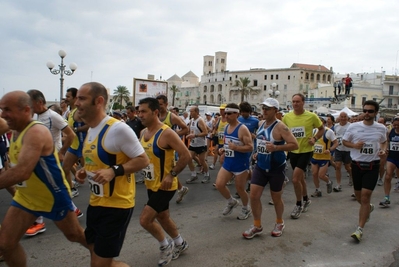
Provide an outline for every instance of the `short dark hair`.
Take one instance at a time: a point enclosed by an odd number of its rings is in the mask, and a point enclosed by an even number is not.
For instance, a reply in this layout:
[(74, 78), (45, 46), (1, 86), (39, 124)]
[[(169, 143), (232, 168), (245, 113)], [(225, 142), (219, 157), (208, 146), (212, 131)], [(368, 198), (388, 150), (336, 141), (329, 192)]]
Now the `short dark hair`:
[(379, 105), (376, 101), (372, 100), (367, 100), (363, 103), (363, 107), (366, 105), (371, 105), (375, 107), (375, 112), (377, 113), (379, 110)]
[(148, 106), (152, 111), (159, 110), (160, 108), (158, 100), (158, 98), (146, 97), (148, 98), (144, 98), (139, 101), (139, 105), (144, 104), (148, 104)]
[(179, 112), (179, 108), (178, 107), (174, 107), (173, 110), (176, 110), (174, 111)]
[(239, 106), (239, 107), (240, 112), (247, 112), (251, 113), (253, 111), (251, 105), (247, 102), (241, 102)]
[(326, 118), (327, 117), (330, 117), (333, 123), (335, 123), (335, 117), (331, 114), (327, 114)]
[(131, 112), (135, 112), (136, 110), (136, 108), (132, 106), (128, 106), (127, 105), (126, 110), (130, 110)]
[(32, 101), (42, 101), (43, 104), (46, 104), (46, 100), (42, 92), (36, 89), (30, 89), (32, 90), (28, 90), (27, 94), (29, 95)]
[(156, 98), (156, 100), (160, 100), (159, 99), (163, 100), (164, 103), (168, 103), (168, 100), (167, 96), (163, 95), (158, 95)]
[(239, 106), (235, 103), (230, 103), (226, 105), (226, 108), (232, 108), (239, 109)]
[(305, 102), (305, 96), (304, 95), (300, 93), (297, 93), (293, 95), (292, 98), (296, 96), (298, 96), (303, 100), (301, 101)]
[(73, 98), (77, 98), (76, 97), (78, 90), (77, 88), (73, 87), (69, 88), (68, 88), (66, 92), (71, 92)]

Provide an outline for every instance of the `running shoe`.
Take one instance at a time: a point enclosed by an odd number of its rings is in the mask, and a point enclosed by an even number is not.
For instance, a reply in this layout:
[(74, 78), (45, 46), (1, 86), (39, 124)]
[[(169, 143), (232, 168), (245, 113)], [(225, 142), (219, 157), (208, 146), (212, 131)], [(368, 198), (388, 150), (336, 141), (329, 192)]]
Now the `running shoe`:
[(233, 202), (232, 203), (228, 203), (227, 205), (224, 209), (222, 213), (222, 214), (226, 216), (227, 215), (231, 214), (233, 209), (238, 206), (239, 202), (239, 201), (233, 198)]
[(243, 207), (240, 214), (237, 217), (238, 220), (244, 220), (248, 218), (252, 213), (251, 209), (249, 208), (245, 208)]
[(383, 181), (380, 177), (377, 182), (378, 187), (379, 186), (382, 186), (383, 185)]
[(209, 169), (214, 170), (215, 169), (215, 165), (213, 164), (212, 163), (209, 167)]
[(200, 182), (202, 183), (206, 184), (204, 183), (209, 183), (210, 181), (210, 176), (209, 175), (205, 175), (202, 181)]
[(388, 198), (384, 198), (384, 200), (379, 203), (380, 206), (385, 207), (389, 207), (390, 203), (390, 200)]
[(370, 220), (370, 216), (374, 209), (374, 205), (372, 204), (370, 204), (370, 212), (366, 222), (368, 222)]
[(257, 228), (259, 227), (251, 226), (249, 229), (242, 233), (243, 237), (247, 239), (252, 239), (253, 237), (261, 235), (263, 232), (263, 228), (261, 227)]
[(306, 201), (304, 201), (303, 206), (302, 212), (305, 213), (303, 212), (307, 212), (308, 209), (311, 204), (311, 200), (309, 199)]
[(158, 262), (158, 266), (164, 266), (168, 264), (169, 264), (172, 259), (174, 250), (174, 242), (170, 240), (168, 240), (169, 244), (160, 248), (160, 258)]
[(25, 234), (25, 235), (30, 236), (34, 236), (40, 233), (46, 232), (45, 223), (35, 223), (29, 227)]
[(356, 200), (356, 196), (354, 192), (353, 194), (352, 192), (351, 197), (355, 199), (353, 200)]
[(81, 210), (77, 208), (76, 209), (75, 211), (74, 211), (77, 217), (77, 218), (81, 218), (83, 216), (83, 212), (81, 212)]
[(358, 227), (354, 233), (352, 233), (351, 237), (357, 241), (358, 242), (360, 242), (362, 237), (362, 230)]
[(184, 186), (183, 185), (181, 189), (177, 191), (177, 196), (176, 203), (180, 203), (183, 199), (186, 194), (188, 193), (189, 189), (188, 187)]
[(292, 212), (291, 213), (291, 218), (296, 219), (298, 219), (300, 216), (302, 212), (302, 206), (295, 205), (295, 206)]
[(71, 194), (72, 198), (76, 197), (80, 194), (79, 193), (78, 189), (74, 188), (71, 189)]
[(285, 227), (284, 221), (283, 223), (276, 223), (274, 228), (272, 232), (271, 233), (272, 236), (277, 237), (281, 236)]
[(190, 178), (186, 180), (186, 183), (189, 184), (194, 183), (197, 179), (198, 181), (198, 176), (191, 176)]
[(184, 240), (182, 244), (180, 245), (176, 245), (174, 246), (172, 260), (173, 260), (177, 259), (180, 255), (182, 253), (189, 248), (189, 246), (185, 240)]
[(333, 191), (336, 192), (341, 192), (342, 190), (341, 186), (337, 186), (333, 188)]
[(138, 184), (143, 184), (144, 183), (144, 179), (137, 179), (135, 183)]
[(314, 193), (310, 195), (312, 196), (310, 197), (316, 197), (314, 198), (318, 197), (322, 197), (322, 192), (316, 189)]
[(329, 183), (327, 183), (326, 187), (327, 185), (327, 192), (329, 195), (332, 191), (333, 187), (333, 181), (332, 183), (331, 179)]
[(270, 205), (274, 205), (274, 203), (272, 199), (267, 203)]
[(80, 183), (75, 180), (73, 180), (73, 186), (74, 188), (78, 188), (80, 185)]

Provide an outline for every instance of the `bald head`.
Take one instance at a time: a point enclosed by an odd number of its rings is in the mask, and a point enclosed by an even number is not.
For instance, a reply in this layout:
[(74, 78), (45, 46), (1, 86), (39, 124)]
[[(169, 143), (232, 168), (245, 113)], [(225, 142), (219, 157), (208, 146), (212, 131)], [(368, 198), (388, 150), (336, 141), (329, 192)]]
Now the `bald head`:
[(31, 103), (32, 104), (30, 96), (25, 92), (21, 91), (14, 91), (4, 95), (0, 102), (8, 102), (13, 105), (14, 105), (18, 108), (22, 108), (21, 109), (27, 106), (31, 107)]

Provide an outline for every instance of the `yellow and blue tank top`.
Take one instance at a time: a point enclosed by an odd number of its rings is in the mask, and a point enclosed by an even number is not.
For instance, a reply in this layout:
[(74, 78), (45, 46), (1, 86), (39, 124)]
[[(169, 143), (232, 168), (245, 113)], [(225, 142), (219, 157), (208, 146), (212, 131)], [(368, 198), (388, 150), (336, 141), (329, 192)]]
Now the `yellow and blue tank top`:
[[(140, 141), (151, 163), (143, 170), (144, 174), (145, 184), (148, 189), (155, 192), (159, 190), (164, 176), (171, 172), (174, 165), (174, 150), (170, 149), (164, 149), (159, 146), (158, 141), (162, 135), (164, 131), (170, 127), (164, 124), (148, 141), (144, 141), (144, 136), (147, 129), (145, 129), (141, 136)], [(177, 190), (177, 185), (178, 181), (176, 176), (173, 180), (172, 187), (167, 191), (172, 191)]]
[(173, 127), (171, 120), (171, 113), (172, 112), (168, 111), (166, 116), (164, 120), (162, 121), (160, 121), (171, 128)]
[(223, 145), (224, 144), (224, 140), (225, 128), (228, 123), (226, 122), (228, 121), (223, 122), (222, 119), (223, 118), (220, 118), (216, 126), (216, 130), (218, 138), (218, 143), (219, 145)]
[[(104, 184), (99, 184), (92, 180), (95, 170), (106, 169), (112, 167), (112, 166), (126, 163), (129, 159), (122, 151), (115, 153), (106, 150), (104, 146), (104, 141), (110, 129), (114, 123), (119, 122), (116, 118), (110, 118), (105, 124), (96, 138), (90, 142), (86, 139), (83, 148), (83, 154), (87, 176), (91, 191), (90, 202), (90, 206), (97, 206), (119, 208), (132, 208), (135, 204), (135, 183), (133, 175), (129, 175), (117, 176), (108, 183)], [(111, 138), (118, 138), (117, 135)]]
[[(71, 148), (77, 150), (81, 144), (83, 144), (87, 134), (87, 132), (77, 132), (71, 145)], [(68, 125), (73, 129), (79, 127), (86, 125), (85, 124), (84, 122), (78, 122), (74, 120), (74, 114), (76, 113), (77, 109), (78, 108), (75, 108), (69, 113), (68, 118)]]
[[(326, 134), (329, 129), (330, 128), (325, 127), (325, 130), (322, 137), (316, 141), (316, 142), (314, 145), (313, 158), (317, 160), (329, 160), (331, 159), (331, 155), (330, 150), (328, 154), (324, 153), (325, 151), (330, 149), (331, 145), (331, 140), (328, 140), (326, 136)], [(319, 129), (315, 129), (314, 132), (313, 136), (315, 136), (317, 134), (318, 130)]]
[[(29, 178), (21, 183), (17, 184), (17, 190), (13, 200), (22, 206), (30, 210), (34, 211), (51, 212), (54, 207), (54, 203), (69, 205), (71, 200), (69, 184), (66, 179), (58, 157), (58, 153), (54, 147), (52, 154), (45, 156), (41, 156)], [(13, 167), (18, 164), (18, 157), (22, 147), (24, 136), (29, 129), (36, 124), (43, 124), (37, 121), (32, 121), (15, 139), (14, 134), (12, 134), (9, 154), (10, 158), (10, 166)]]

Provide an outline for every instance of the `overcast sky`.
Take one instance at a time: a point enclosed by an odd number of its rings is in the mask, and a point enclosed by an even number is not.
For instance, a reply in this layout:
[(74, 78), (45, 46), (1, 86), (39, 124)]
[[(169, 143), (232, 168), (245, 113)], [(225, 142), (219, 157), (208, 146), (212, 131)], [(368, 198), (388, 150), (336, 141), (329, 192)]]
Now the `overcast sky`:
[(52, 61), (57, 65), (61, 62), (57, 52), (61, 49), (66, 51), (65, 65), (75, 62), (79, 69), (71, 76), (65, 77), (64, 88), (77, 87), (88, 81), (99, 81), (112, 90), (121, 84), (133, 90), (133, 78), (147, 78), (147, 74), (153, 74), (158, 79), (167, 79), (176, 74), (181, 77), (191, 69), (199, 78), (202, 74), (203, 55), (214, 55), (216, 51), (227, 51), (227, 70), (245, 70), (251, 68), (288, 68), (294, 63), (321, 64), (339, 73), (381, 72), (381, 67), (388, 74), (393, 74), (398, 66), (399, 36), (399, 0), (376, 1), (372, 0), (353, 1), (273, 0), (220, 1), (210, 0), (145, 0), (80, 1), (0, 0), (0, 7), (0, 67), (0, 95), (15, 90), (39, 89), (44, 92), (48, 100), (59, 100), (59, 75), (52, 75), (46, 67), (47, 61)]

